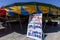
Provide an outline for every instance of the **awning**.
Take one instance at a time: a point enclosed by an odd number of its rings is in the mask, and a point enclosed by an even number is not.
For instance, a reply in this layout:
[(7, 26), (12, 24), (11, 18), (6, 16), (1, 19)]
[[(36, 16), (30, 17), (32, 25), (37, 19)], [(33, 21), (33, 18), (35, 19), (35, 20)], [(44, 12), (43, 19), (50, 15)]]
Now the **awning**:
[[(7, 8), (7, 9), (6, 11), (7, 11), (7, 14), (7, 16), (11, 13), (13, 12), (13, 14), (16, 13), (14, 14), (23, 15), (29, 15), (37, 13), (41, 13), (41, 10), (37, 7), (39, 6), (33, 5), (25, 5), (23, 6), (14, 6)], [(10, 10), (8, 12), (7, 10), (8, 10)]]
[(4, 15), (9, 16), (14, 16), (15, 14), (22, 15), (28, 15), (32, 14), (37, 13), (49, 14), (56, 15), (57, 13), (56, 14), (57, 10), (54, 9), (56, 8), (50, 8), (50, 11), (49, 8), (50, 7), (36, 5), (24, 5), (22, 6), (12, 6), (4, 9), (0, 9), (0, 16)]

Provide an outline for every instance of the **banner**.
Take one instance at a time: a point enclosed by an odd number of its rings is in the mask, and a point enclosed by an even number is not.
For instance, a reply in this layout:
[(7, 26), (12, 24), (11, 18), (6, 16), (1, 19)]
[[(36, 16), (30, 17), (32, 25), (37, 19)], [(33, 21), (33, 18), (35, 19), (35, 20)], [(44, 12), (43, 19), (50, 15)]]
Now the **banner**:
[(31, 16), (30, 15), (29, 22), (27, 32), (27, 37), (37, 40), (42, 40), (42, 13), (38, 14), (35, 14)]

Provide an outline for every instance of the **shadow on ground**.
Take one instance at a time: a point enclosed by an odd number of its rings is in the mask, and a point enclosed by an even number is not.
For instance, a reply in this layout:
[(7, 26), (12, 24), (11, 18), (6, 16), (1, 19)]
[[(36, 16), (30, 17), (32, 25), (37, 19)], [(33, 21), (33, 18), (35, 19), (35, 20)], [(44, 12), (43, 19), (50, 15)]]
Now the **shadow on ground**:
[[(3, 25), (2, 23), (3, 27), (6, 27), (4, 29), (0, 29), (0, 37), (2, 37), (14, 32), (18, 32), (17, 33), (25, 35), (27, 32), (27, 28), (28, 22), (26, 20), (23, 24), (22, 22), (22, 28), (23, 26), (22, 31), (19, 23), (20, 22), (15, 22), (9, 23), (12, 25), (10, 26), (5, 26), (4, 22)], [(60, 25), (56, 25), (58, 26), (49, 26), (46, 28), (44, 30), (45, 33), (52, 33), (60, 31), (60, 26), (59, 28)], [(45, 37), (47, 36), (46, 34)]]
[[(12, 22), (12, 23), (10, 23), (10, 26), (8, 25), (6, 26), (6, 24), (4, 23), (2, 24), (4, 28), (5, 27), (6, 28), (0, 29), (0, 37), (2, 37), (14, 32), (16, 32), (25, 35), (27, 33), (27, 23), (26, 22), (22, 23), (22, 29), (21, 29), (19, 22)], [(9, 24), (7, 23), (7, 24)]]
[(52, 33), (60, 31), (60, 26), (59, 28), (60, 25), (56, 25), (58, 26), (46, 26), (48, 27), (44, 29), (44, 32), (47, 33)]
[(54, 25), (50, 26), (52, 25), (46, 26), (47, 27), (43, 30), (44, 32), (44, 39), (48, 36), (47, 33), (56, 33), (60, 31), (60, 24), (56, 25), (58, 26), (52, 26)]

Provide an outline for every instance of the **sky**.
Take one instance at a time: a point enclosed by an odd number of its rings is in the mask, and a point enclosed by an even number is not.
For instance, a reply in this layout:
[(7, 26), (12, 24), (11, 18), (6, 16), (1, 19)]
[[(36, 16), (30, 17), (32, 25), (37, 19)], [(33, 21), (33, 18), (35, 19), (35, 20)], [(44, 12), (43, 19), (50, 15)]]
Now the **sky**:
[(18, 2), (33, 2), (36, 1), (34, 2), (46, 3), (58, 6), (59, 8), (60, 6), (60, 0), (0, 0), (0, 7), (12, 4)]

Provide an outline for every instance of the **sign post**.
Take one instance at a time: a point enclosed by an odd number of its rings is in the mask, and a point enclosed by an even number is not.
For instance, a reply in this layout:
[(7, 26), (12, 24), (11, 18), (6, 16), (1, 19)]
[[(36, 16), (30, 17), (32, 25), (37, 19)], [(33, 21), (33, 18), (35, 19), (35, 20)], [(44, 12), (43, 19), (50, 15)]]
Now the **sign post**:
[[(32, 17), (31, 16), (29, 20), (30, 22), (29, 21), (27, 32), (27, 37), (37, 40), (42, 40), (42, 13), (38, 14), (33, 14)], [(30, 19), (31, 19), (32, 20), (30, 20)]]

